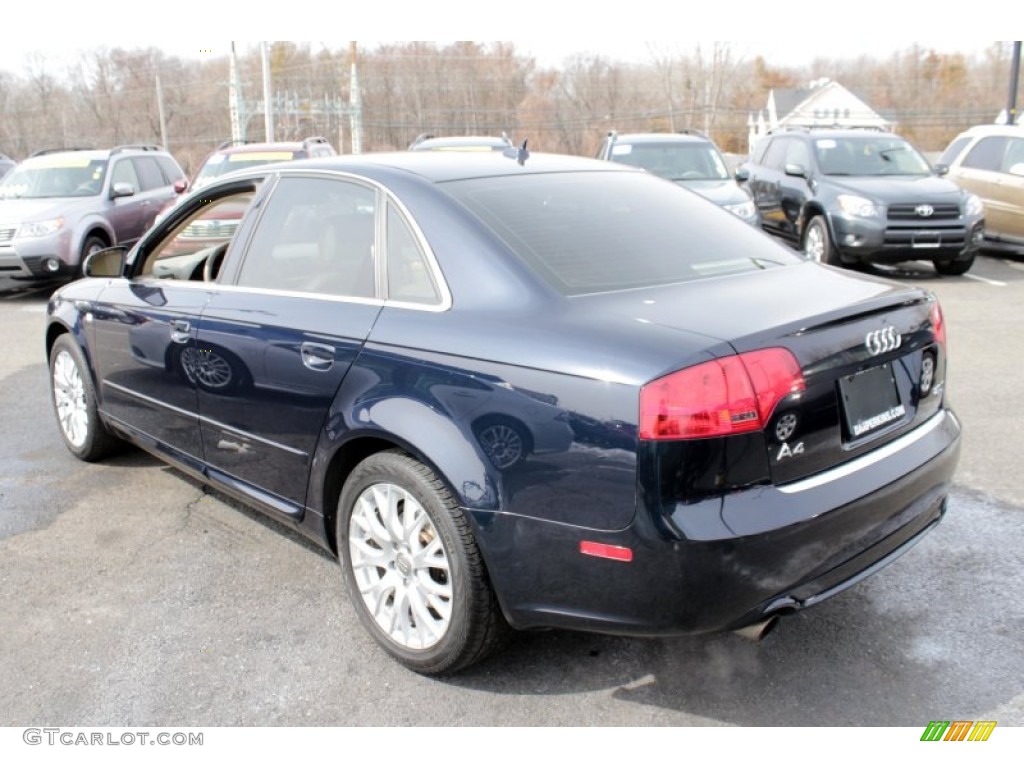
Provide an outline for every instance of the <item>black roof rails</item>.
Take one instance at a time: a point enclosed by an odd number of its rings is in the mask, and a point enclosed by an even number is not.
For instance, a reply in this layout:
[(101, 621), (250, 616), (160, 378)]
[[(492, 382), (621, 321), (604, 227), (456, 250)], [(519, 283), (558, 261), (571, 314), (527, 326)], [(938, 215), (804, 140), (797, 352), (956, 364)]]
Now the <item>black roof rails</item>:
[(328, 140), (322, 136), (311, 136), (302, 140), (302, 145), (315, 144), (329, 144)]
[(84, 151), (91, 151), (96, 148), (91, 147), (63, 147), (59, 148), (50, 148), (38, 150), (32, 153), (30, 157), (40, 156), (50, 154), (65, 152)]
[(703, 132), (695, 129), (689, 128), (684, 128), (677, 131), (677, 133), (696, 136), (700, 138), (706, 139), (709, 137)]

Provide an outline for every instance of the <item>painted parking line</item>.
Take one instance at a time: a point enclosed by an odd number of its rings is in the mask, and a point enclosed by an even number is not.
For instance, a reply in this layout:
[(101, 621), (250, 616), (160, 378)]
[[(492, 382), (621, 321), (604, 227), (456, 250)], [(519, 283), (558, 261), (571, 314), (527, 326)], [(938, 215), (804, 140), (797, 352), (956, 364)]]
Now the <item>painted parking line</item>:
[(962, 276), (964, 277), (999, 287), (1006, 287), (1007, 283), (973, 274), (967, 273)]

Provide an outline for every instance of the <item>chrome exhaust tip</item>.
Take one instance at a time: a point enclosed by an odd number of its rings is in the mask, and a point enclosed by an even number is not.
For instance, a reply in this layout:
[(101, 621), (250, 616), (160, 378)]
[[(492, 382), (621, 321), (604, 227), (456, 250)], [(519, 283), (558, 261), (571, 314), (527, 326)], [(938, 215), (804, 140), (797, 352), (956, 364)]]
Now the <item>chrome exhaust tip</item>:
[(752, 642), (758, 642), (764, 638), (774, 627), (778, 620), (778, 616), (772, 616), (764, 621), (734, 630), (734, 633)]

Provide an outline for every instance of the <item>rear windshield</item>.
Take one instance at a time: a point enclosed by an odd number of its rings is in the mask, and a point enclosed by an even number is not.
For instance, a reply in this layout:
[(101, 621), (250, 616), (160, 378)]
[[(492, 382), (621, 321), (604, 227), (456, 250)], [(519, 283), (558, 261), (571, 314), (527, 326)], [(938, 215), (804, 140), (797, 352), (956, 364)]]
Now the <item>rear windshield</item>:
[(555, 288), (567, 296), (670, 284), (722, 274), (747, 272), (800, 262), (800, 257), (728, 212), (691, 191), (643, 172), (589, 172), (524, 175), (447, 182), (444, 186)]

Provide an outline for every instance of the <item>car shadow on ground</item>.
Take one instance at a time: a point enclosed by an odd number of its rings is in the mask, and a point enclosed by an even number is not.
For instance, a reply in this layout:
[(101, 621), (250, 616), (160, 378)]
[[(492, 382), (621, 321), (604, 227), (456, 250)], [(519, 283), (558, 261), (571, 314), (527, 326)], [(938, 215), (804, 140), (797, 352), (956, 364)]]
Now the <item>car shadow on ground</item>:
[(990, 553), (1000, 539), (1017, 540), (1018, 511), (964, 489), (958, 489), (944, 523), (902, 559), (864, 582), (807, 611), (785, 618), (758, 644), (731, 633), (683, 637), (634, 639), (558, 631), (515, 634), (506, 648), (479, 666), (444, 680), (449, 685), (509, 694), (555, 696), (604, 691), (615, 701), (650, 706), (650, 723), (679, 722), (675, 712), (710, 721), (752, 726), (922, 726), (934, 719), (992, 719), (1007, 705), (1001, 725), (1024, 725), (1013, 706), (1024, 684), (1024, 669), (1020, 665), (1024, 644), (1015, 628), (1023, 615), (1015, 598), (1017, 588), (1001, 575), (1013, 566)]

